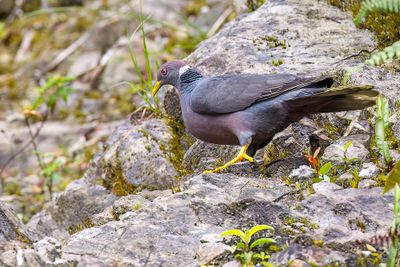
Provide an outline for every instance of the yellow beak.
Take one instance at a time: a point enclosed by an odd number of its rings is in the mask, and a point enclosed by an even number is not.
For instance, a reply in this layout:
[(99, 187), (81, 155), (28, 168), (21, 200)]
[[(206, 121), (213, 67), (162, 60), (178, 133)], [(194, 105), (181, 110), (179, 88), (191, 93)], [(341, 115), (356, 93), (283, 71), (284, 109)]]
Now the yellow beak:
[(161, 86), (161, 81), (157, 81), (153, 89), (152, 90), (152, 96), (154, 97), (157, 93)]

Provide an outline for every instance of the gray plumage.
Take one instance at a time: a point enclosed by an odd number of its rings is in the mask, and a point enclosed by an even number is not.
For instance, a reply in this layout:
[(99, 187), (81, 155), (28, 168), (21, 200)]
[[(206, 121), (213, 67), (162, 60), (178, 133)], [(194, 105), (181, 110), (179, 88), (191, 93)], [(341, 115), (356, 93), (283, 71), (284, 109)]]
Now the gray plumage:
[(254, 75), (249, 74), (227, 75), (212, 77), (204, 77), (196, 71), (188, 67), (182, 61), (171, 61), (161, 66), (158, 78), (160, 85), (170, 84), (178, 89), (184, 122), (188, 131), (197, 138), (210, 143), (233, 145), (250, 145), (246, 153), (251, 156), (259, 149), (268, 144), (275, 134), (283, 130), (292, 123), (299, 120), (307, 115), (322, 112), (332, 112), (361, 109), (374, 105), (374, 98), (379, 92), (372, 90), (372, 86), (357, 86), (353, 85), (331, 88), (334, 80), (330, 77), (301, 77), (290, 74), (276, 74)]

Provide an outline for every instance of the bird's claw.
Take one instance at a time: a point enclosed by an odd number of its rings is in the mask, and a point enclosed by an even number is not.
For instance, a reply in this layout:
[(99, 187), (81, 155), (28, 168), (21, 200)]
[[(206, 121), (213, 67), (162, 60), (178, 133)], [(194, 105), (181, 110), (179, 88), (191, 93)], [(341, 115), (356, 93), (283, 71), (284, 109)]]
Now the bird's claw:
[(244, 159), (248, 161), (253, 163), (254, 161), (254, 159), (246, 154), (247, 153), (241, 153), (233, 159), (224, 165), (212, 170), (209, 170), (203, 171), (203, 174), (216, 173), (224, 170), (231, 165), (233, 165), (233, 164), (244, 160)]

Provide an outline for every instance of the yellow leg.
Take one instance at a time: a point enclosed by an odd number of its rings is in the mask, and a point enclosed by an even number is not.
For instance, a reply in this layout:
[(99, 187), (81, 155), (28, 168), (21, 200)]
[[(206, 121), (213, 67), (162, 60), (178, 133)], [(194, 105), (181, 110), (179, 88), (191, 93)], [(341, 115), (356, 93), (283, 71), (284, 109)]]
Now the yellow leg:
[(225, 169), (229, 166), (237, 162), (239, 162), (245, 159), (249, 161), (250, 162), (254, 162), (254, 159), (246, 154), (247, 148), (248, 150), (249, 145), (244, 145), (246, 146), (242, 146), (240, 151), (238, 155), (230, 161), (223, 165), (213, 170), (207, 170), (203, 172), (205, 174), (210, 173), (217, 172), (221, 171)]

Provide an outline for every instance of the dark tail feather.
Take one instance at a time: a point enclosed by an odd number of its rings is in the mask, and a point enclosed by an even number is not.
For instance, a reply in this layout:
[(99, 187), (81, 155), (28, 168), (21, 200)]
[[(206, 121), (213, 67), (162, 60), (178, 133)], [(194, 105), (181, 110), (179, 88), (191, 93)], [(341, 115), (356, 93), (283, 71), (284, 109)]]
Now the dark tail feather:
[(313, 113), (334, 112), (363, 109), (369, 107), (375, 104), (375, 97), (380, 93), (374, 90), (373, 91), (373, 86), (367, 85), (348, 85), (332, 88), (317, 88), (313, 91), (308, 91), (308, 95), (299, 97), (288, 101), (288, 104), (293, 108), (302, 110), (306, 113)]

